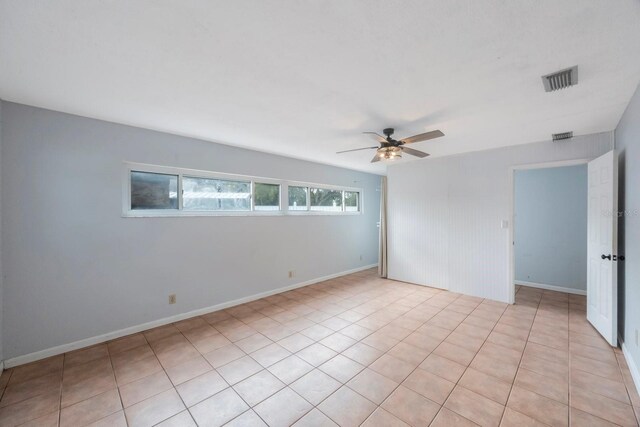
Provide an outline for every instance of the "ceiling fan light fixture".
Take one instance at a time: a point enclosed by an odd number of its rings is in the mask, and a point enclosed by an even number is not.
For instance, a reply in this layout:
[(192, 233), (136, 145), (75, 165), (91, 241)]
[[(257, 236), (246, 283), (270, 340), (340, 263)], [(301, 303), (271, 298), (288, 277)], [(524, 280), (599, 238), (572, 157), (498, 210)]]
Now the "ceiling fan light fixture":
[(337, 154), (364, 150), (377, 149), (376, 153), (371, 161), (373, 163), (383, 160), (393, 160), (402, 158), (402, 153), (421, 158), (429, 156), (429, 154), (421, 151), (406, 147), (405, 145), (428, 140), (444, 136), (444, 133), (439, 130), (427, 132), (410, 137), (398, 140), (391, 138), (394, 132), (394, 128), (387, 128), (382, 131), (386, 136), (386, 138), (375, 132), (363, 132), (378, 142), (379, 146), (367, 147), (345, 150), (337, 152)]

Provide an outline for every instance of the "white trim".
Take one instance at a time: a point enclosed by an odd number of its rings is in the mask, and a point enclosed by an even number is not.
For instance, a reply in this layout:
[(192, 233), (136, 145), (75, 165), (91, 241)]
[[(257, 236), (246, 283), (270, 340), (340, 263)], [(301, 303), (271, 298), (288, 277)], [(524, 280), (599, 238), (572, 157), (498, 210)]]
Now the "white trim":
[(624, 357), (631, 373), (632, 378), (637, 391), (640, 392), (640, 371), (623, 340), (619, 337), (618, 341), (621, 343), (621, 346)]
[(515, 204), (515, 181), (514, 176), (516, 170), (538, 169), (570, 166), (586, 164), (591, 160), (582, 158), (584, 159), (579, 159), (538, 163), (530, 164), (514, 165), (509, 167), (508, 176), (508, 185), (510, 190), (508, 195), (509, 215), (509, 230), (507, 243), (509, 256), (508, 271), (509, 301), (507, 301), (511, 304), (515, 303), (515, 254), (513, 242), (514, 242)]
[(524, 281), (516, 280), (514, 285), (519, 285), (536, 288), (560, 292), (564, 293), (568, 293), (580, 295), (586, 295), (586, 290), (565, 287), (553, 285)]
[(329, 275), (286, 286), (272, 290), (203, 308), (172, 316), (126, 328), (100, 335), (53, 347), (47, 349), (8, 359), (4, 361), (4, 367), (10, 368), (79, 349), (87, 347), (125, 336), (197, 316), (202, 315), (284, 292), (342, 276), (377, 267), (377, 263)]

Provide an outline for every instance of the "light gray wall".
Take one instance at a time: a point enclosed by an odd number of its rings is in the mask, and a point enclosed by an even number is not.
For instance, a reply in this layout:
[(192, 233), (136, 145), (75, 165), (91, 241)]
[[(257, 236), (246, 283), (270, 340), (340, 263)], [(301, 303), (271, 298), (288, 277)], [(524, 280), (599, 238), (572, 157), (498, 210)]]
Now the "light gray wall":
[(578, 137), (561, 143), (541, 142), (446, 157), (420, 160), (390, 166), (388, 171), (389, 205), (388, 237), (389, 251), (389, 277), (408, 282), (441, 287), (452, 291), (509, 302), (512, 286), (509, 275), (509, 229), (502, 229), (502, 220), (510, 221), (512, 196), (510, 184), (510, 166), (576, 159), (591, 159), (613, 149), (613, 132)]
[[(615, 141), (619, 154), (619, 210), (624, 213), (618, 220), (619, 227), (618, 240), (619, 244), (618, 253), (626, 257), (625, 262), (618, 262), (619, 302), (619, 325), (620, 333), (634, 363), (636, 369), (640, 369), (640, 348), (635, 335), (640, 333), (640, 193), (639, 189), (640, 179), (640, 87), (633, 96), (615, 131)], [(640, 389), (640, 377), (636, 376), (636, 386)], [(637, 370), (636, 375), (640, 374)]]
[(514, 236), (515, 278), (517, 283), (522, 281), (582, 290), (586, 291), (587, 269), (587, 164), (574, 166), (536, 169), (515, 170), (515, 200)]
[[(378, 254), (379, 176), (136, 128), (9, 103), (3, 103), (2, 198), (2, 245), (4, 258), (4, 346), (6, 359), (270, 290), (376, 263)], [(136, 162), (364, 188), (364, 214), (355, 216), (305, 216), (137, 218), (121, 218), (123, 160)], [(177, 293), (177, 305), (168, 305), (168, 294)], [(297, 271), (294, 280), (286, 277), (289, 270)]]

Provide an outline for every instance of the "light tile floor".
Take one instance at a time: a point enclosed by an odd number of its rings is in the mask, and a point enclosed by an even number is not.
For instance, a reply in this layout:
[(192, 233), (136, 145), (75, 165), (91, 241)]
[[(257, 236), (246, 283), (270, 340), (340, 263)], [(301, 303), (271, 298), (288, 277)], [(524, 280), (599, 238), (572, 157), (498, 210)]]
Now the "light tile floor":
[(0, 425), (65, 426), (170, 426), (290, 426), (471, 426), (475, 425), (498, 426), (582, 426), (637, 425), (640, 402), (621, 352), (610, 348), (585, 320), (585, 297), (518, 287), (515, 306), (379, 278), (370, 270), (288, 292), (5, 371), (1, 376)]

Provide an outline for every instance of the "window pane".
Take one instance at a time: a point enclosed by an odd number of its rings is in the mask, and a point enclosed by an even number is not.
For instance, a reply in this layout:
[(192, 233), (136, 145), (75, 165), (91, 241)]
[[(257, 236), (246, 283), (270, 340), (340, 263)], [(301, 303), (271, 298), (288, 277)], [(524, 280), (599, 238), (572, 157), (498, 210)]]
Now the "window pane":
[(264, 211), (272, 211), (280, 209), (280, 185), (276, 184), (255, 183), (255, 210)]
[(311, 210), (318, 211), (342, 211), (342, 191), (338, 190), (332, 190), (317, 188), (310, 188), (310, 196)]
[(345, 211), (350, 212), (358, 212), (359, 210), (359, 193), (357, 192), (353, 192), (345, 191), (344, 194), (345, 207)]
[(308, 187), (289, 186), (288, 189), (289, 210), (307, 210), (307, 201)]
[(178, 200), (177, 196), (178, 180), (178, 175), (171, 175), (154, 173), (131, 171), (131, 210), (166, 209), (178, 209)]
[(187, 177), (183, 177), (183, 209), (190, 211), (246, 211), (250, 210), (250, 182), (222, 180), (218, 179)]

